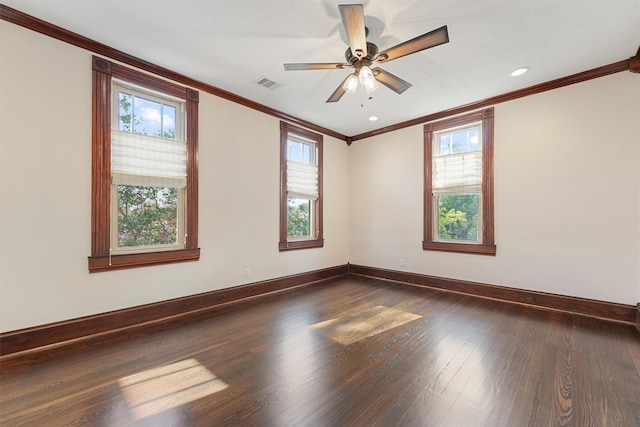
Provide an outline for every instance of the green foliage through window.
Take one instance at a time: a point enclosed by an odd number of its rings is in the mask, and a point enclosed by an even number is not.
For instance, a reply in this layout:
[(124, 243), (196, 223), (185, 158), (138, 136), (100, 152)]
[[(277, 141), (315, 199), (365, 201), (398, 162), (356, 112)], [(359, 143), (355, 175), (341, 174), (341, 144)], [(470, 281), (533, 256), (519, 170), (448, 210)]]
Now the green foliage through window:
[(118, 185), (118, 247), (135, 247), (142, 246), (176, 244), (178, 240), (177, 225), (178, 190), (174, 188), (169, 188), (123, 185)]
[(439, 225), (438, 232), (439, 239), (472, 240), (478, 240), (478, 210), (480, 194), (447, 194), (437, 196), (438, 200)]
[(311, 201), (302, 199), (296, 199), (288, 198), (288, 212), (287, 227), (288, 237), (292, 238), (301, 237), (308, 237), (311, 235), (310, 230), (310, 205)]

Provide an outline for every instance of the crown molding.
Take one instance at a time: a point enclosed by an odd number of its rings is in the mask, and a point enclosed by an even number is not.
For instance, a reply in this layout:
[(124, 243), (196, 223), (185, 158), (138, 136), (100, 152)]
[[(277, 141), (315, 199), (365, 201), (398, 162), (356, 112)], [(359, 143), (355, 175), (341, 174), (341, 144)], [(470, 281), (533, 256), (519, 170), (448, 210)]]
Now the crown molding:
[(499, 95), (450, 109), (427, 115), (378, 129), (350, 137), (348, 141), (356, 141), (412, 126), (418, 125), (463, 113), (469, 112), (524, 97), (597, 78), (624, 71), (631, 70), (630, 63), (634, 58), (637, 62), (638, 72), (640, 72), (640, 52), (636, 57), (589, 70), (536, 85)]
[(345, 141), (350, 146), (353, 141), (361, 140), (386, 133), (471, 111), (570, 85), (624, 71), (640, 72), (640, 48), (634, 57), (554, 80), (438, 112), (352, 136), (348, 136), (304, 120), (248, 99), (149, 62), (67, 30), (4, 5), (0, 4), (0, 19), (7, 21), (120, 62), (206, 92), (213, 95), (323, 134)]
[(190, 87), (199, 90), (275, 117), (341, 140), (346, 141), (348, 137), (331, 129), (320, 126), (256, 102), (230, 92), (144, 60), (60, 27), (14, 9), (4, 5), (0, 4), (0, 19), (45, 35), (105, 57)]

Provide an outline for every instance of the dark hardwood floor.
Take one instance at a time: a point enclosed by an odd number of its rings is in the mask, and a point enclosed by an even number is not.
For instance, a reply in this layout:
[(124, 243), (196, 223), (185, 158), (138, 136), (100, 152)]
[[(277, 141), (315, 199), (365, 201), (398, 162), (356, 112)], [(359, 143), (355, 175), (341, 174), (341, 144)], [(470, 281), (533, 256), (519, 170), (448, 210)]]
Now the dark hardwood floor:
[(461, 295), (354, 276), (341, 279), (239, 302), (169, 323), (131, 330), (84, 345), (50, 350), (45, 359), (26, 355), (5, 358), (0, 368), (0, 426), (228, 426), (622, 426), (640, 426), (640, 335), (632, 326)]

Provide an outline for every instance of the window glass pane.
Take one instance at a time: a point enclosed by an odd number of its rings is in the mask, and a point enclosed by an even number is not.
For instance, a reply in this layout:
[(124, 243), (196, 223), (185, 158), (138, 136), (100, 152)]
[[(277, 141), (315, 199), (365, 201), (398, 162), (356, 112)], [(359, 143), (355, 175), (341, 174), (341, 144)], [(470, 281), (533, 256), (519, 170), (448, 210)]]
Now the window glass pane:
[(134, 115), (133, 122), (133, 132), (145, 135), (156, 136), (162, 136), (162, 126), (161, 122), (162, 116), (162, 104), (140, 97), (134, 97), (134, 106), (133, 111)]
[(133, 117), (132, 113), (133, 101), (133, 96), (123, 93), (119, 93), (119, 130), (131, 132), (132, 130), (132, 121)]
[(444, 240), (470, 240), (477, 241), (479, 233), (479, 210), (480, 194), (476, 193), (474, 194), (446, 194), (436, 196), (436, 200), (439, 219), (438, 226), (438, 238)]
[(298, 161), (302, 161), (302, 144), (296, 141), (290, 140), (288, 142), (288, 159), (291, 160)]
[(162, 117), (162, 138), (175, 139), (176, 137), (176, 107), (169, 105), (163, 105), (162, 108), (163, 112)]
[(452, 142), (452, 153), (460, 153), (468, 151), (468, 139), (467, 130), (455, 132), (451, 134)]
[(303, 147), (303, 152), (302, 161), (305, 163), (311, 163), (311, 148), (309, 144), (304, 144)]
[(468, 151), (476, 151), (482, 149), (479, 145), (479, 127), (476, 127), (469, 129), (469, 146)]
[(307, 199), (288, 198), (288, 204), (287, 234), (289, 238), (303, 237), (307, 237), (311, 236), (311, 215), (312, 201)]
[(178, 243), (177, 227), (178, 199), (178, 190), (174, 188), (151, 187), (127, 185), (117, 185), (118, 213), (118, 247), (131, 247), (174, 244)]
[(451, 135), (449, 134), (443, 134), (445, 135), (440, 135), (440, 147), (439, 154), (442, 155), (447, 155), (451, 153), (450, 145), (451, 143)]

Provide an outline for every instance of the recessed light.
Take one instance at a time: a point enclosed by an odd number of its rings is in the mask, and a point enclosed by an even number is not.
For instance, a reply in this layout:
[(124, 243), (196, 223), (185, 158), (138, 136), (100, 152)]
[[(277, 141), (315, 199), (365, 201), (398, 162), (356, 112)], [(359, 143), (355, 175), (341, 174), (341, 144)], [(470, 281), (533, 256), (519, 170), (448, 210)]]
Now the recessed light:
[(378, 117), (376, 116), (371, 116), (367, 119), (370, 121), (377, 121), (378, 119)]
[(511, 71), (511, 76), (519, 76), (524, 74), (530, 70), (530, 68), (529, 66), (525, 66), (517, 69), (512, 72)]

